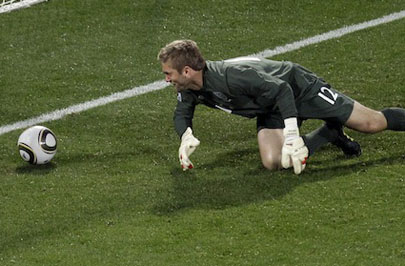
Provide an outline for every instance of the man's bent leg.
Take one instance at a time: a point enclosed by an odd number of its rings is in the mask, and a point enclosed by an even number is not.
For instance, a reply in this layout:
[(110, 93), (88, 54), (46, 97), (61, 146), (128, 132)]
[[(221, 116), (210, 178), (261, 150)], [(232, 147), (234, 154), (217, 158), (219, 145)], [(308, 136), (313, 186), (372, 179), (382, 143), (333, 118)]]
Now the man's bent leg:
[(271, 129), (263, 128), (258, 133), (258, 142), (261, 159), (264, 167), (271, 170), (281, 169), (281, 152), (284, 141), (283, 130), (281, 129)]
[(330, 125), (326, 123), (324, 125), (317, 129), (309, 133), (303, 137), (305, 143), (308, 148), (310, 157), (318, 148), (319, 148), (327, 143), (335, 141), (338, 136), (338, 130)]
[(366, 133), (376, 133), (387, 129), (387, 120), (382, 112), (374, 110), (364, 106), (356, 101), (354, 104), (353, 110), (349, 118), (345, 124), (348, 127), (361, 132)]
[(327, 122), (321, 127), (309, 133), (303, 137), (305, 143), (308, 148), (310, 157), (318, 149), (329, 142), (341, 149), (346, 156), (361, 156), (361, 149), (360, 144), (349, 137), (345, 134), (343, 130), (343, 126), (338, 124), (335, 125)]

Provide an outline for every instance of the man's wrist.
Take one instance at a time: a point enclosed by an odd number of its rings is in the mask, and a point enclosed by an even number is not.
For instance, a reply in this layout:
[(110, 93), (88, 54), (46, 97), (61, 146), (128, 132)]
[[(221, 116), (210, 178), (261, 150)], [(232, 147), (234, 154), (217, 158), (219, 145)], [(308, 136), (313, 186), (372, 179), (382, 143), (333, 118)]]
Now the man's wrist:
[(286, 140), (290, 140), (299, 137), (299, 131), (298, 127), (297, 118), (295, 117), (291, 117), (284, 120), (285, 127), (283, 131), (284, 136)]

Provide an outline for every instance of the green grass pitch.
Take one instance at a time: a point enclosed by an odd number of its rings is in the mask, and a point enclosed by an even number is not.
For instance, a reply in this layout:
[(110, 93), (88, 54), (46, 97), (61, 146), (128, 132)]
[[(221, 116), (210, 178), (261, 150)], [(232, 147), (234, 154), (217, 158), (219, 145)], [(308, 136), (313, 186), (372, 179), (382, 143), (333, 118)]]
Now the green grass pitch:
[[(363, 156), (347, 160), (335, 147), (327, 146), (311, 157), (304, 173), (297, 177), (290, 171), (268, 172), (261, 166), (256, 139), (255, 121), (198, 106), (194, 122), (195, 133), (202, 143), (192, 157), (196, 169), (183, 173), (176, 158), (179, 141), (172, 124), (172, 114), (177, 100), (173, 86), (168, 88), (99, 107), (44, 124), (55, 132), (59, 141), (58, 153), (50, 164), (38, 167), (27, 165), (19, 157), (15, 144), (22, 129), (0, 135), (0, 265), (284, 265), (405, 265), (405, 134), (390, 132), (368, 135), (347, 131), (362, 144)], [(405, 10), (405, 2), (401, 0), (320, 1), (304, 0), (267, 1), (217, 0), (192, 1), (162, 0), (141, 1), (54, 0), (0, 16), (0, 127), (5, 125), (114, 93), (164, 79), (156, 56), (161, 46), (175, 39), (187, 38), (197, 41), (206, 59), (217, 60), (255, 53), (346, 26)], [(295, 61), (318, 73), (339, 90), (366, 105), (376, 109), (392, 106), (405, 107), (405, 18), (280, 55), (273, 59)], [(308, 121), (301, 130), (305, 133), (319, 126), (318, 121)]]

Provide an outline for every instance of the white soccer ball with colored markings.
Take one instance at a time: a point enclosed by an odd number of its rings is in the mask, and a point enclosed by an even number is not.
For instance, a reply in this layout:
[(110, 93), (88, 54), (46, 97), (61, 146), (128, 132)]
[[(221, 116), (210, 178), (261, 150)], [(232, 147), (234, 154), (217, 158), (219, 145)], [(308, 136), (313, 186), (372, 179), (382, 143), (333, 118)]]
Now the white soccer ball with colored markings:
[(45, 164), (51, 161), (56, 153), (57, 149), (57, 140), (55, 134), (49, 129), (43, 126), (34, 126), (27, 129), (19, 136), (18, 143), (18, 149), (21, 156), (23, 160), (31, 164)]

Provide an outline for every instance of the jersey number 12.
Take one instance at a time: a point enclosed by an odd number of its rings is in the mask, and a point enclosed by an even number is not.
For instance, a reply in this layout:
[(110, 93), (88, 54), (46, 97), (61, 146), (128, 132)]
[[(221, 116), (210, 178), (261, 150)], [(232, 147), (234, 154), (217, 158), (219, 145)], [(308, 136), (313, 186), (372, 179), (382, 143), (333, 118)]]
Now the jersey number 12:
[(326, 87), (322, 87), (319, 92), (318, 95), (319, 96), (326, 101), (332, 105), (334, 105), (338, 96), (338, 94), (330, 89)]

